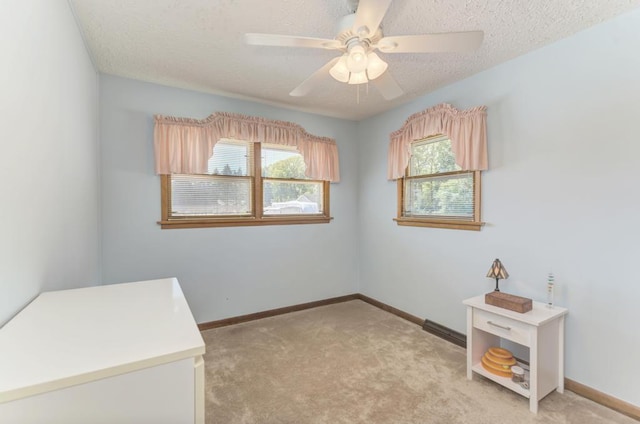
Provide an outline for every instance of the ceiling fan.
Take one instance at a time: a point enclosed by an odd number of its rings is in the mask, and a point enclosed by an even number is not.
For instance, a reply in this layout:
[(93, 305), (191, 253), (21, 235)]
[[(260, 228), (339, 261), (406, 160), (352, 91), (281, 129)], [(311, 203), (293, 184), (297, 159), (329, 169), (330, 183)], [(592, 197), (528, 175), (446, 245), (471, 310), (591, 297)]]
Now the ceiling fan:
[(245, 43), (252, 45), (316, 48), (341, 51), (342, 55), (331, 60), (290, 92), (290, 96), (305, 96), (329, 74), (338, 81), (350, 84), (362, 84), (371, 81), (385, 99), (390, 100), (401, 96), (404, 92), (387, 70), (388, 66), (375, 52), (377, 50), (383, 53), (411, 53), (460, 52), (473, 50), (479, 47), (483, 39), (483, 31), (476, 31), (398, 36), (384, 36), (380, 24), (392, 0), (351, 0), (352, 5), (357, 7), (356, 12), (343, 17), (339, 23), (337, 36), (333, 39), (327, 39), (299, 36), (251, 33), (245, 34)]

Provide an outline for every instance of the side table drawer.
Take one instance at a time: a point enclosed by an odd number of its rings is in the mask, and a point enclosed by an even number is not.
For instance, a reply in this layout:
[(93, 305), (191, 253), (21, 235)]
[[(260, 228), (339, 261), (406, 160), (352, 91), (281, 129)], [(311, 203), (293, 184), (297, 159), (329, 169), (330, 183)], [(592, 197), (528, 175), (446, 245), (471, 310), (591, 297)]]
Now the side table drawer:
[(490, 312), (474, 309), (473, 314), (473, 327), (498, 336), (503, 338), (526, 346), (530, 346), (531, 334), (533, 330), (531, 326), (513, 319), (494, 314)]

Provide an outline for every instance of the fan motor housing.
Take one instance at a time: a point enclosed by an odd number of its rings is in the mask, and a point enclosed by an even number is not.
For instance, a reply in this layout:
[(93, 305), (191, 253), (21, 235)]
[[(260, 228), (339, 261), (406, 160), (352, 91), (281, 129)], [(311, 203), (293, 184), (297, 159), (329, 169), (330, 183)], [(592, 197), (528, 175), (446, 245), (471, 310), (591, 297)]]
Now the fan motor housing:
[(378, 28), (375, 34), (363, 37), (358, 34), (353, 32), (352, 28), (355, 22), (356, 14), (352, 13), (341, 18), (338, 24), (337, 29), (338, 35), (334, 38), (346, 46), (349, 45), (350, 40), (356, 39), (367, 44), (367, 46), (377, 43), (383, 36), (381, 28)]

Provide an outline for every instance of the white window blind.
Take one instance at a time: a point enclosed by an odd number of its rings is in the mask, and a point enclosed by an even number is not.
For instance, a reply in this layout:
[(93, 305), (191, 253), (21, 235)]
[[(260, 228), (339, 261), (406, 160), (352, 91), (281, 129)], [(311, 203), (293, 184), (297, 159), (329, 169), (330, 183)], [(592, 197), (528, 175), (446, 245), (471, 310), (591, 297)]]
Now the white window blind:
[(202, 216), (247, 216), (252, 214), (253, 154), (253, 143), (230, 140), (225, 139), (216, 143), (212, 156), (208, 163), (208, 170), (211, 175), (171, 175), (171, 211), (173, 217)]

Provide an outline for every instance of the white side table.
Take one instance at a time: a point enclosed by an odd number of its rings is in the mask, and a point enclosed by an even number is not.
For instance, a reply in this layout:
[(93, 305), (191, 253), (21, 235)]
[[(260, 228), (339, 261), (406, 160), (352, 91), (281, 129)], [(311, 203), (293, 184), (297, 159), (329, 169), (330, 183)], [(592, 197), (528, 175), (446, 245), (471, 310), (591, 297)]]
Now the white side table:
[[(569, 310), (556, 306), (549, 308), (543, 303), (533, 301), (533, 309), (525, 314), (486, 304), (483, 295), (462, 301), (467, 307), (467, 378), (471, 380), (474, 372), (508, 388), (529, 399), (531, 412), (537, 413), (539, 400), (554, 390), (562, 393), (564, 389), (564, 318)], [(529, 388), (527, 389), (507, 378), (495, 375), (485, 370), (481, 363), (481, 358), (491, 346), (500, 346), (502, 338), (529, 348)]]

